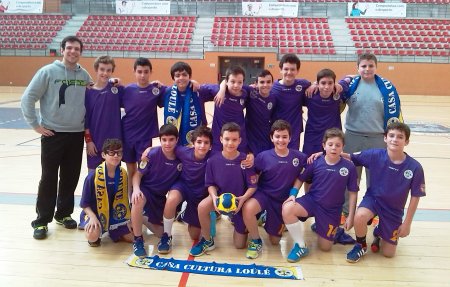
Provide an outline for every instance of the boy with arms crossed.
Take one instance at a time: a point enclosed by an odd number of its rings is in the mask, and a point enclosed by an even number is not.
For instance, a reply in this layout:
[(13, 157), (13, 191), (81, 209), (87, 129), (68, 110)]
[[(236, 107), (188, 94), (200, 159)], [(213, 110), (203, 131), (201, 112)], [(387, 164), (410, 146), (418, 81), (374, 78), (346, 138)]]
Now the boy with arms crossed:
[(131, 198), (132, 207), (131, 210), (131, 216), (134, 239), (133, 247), (135, 256), (144, 257), (147, 255), (142, 234), (142, 225), (145, 218), (145, 224), (156, 236), (161, 237), (163, 233), (163, 212), (166, 201), (166, 195), (170, 188), (177, 179), (182, 169), (182, 164), (176, 157), (174, 151), (177, 144), (178, 136), (178, 132), (175, 126), (167, 123), (160, 128), (159, 134), (161, 146), (152, 148), (147, 156), (147, 161), (141, 161), (138, 172), (133, 177), (133, 192)]
[[(289, 232), (295, 243), (287, 258), (288, 262), (296, 262), (307, 255), (310, 251), (306, 246), (304, 238), (304, 221), (309, 217), (315, 216), (316, 231), (318, 235), (318, 245), (321, 250), (325, 251), (329, 251), (333, 245), (335, 236), (339, 227), (340, 219), (346, 188), (350, 191), (350, 214), (344, 226), (347, 231), (353, 227), (353, 217), (356, 206), (357, 194), (358, 189), (356, 178), (357, 177), (355, 166), (349, 161), (341, 157), (344, 144), (344, 133), (339, 129), (333, 128), (326, 130), (323, 139), (323, 148), (326, 154), (321, 156), (303, 170), (290, 195), (283, 205), (283, 219)], [(312, 180), (312, 184), (310, 190), (303, 196), (296, 199), (298, 190), (304, 182)]]
[(220, 140), (223, 146), (222, 152), (216, 154), (208, 159), (206, 168), (205, 185), (208, 189), (209, 195), (198, 204), (198, 215), (200, 222), (202, 239), (191, 249), (190, 254), (194, 256), (199, 256), (215, 248), (214, 241), (210, 233), (210, 228), (211, 220), (209, 215), (211, 211), (218, 211), (216, 203), (219, 195), (228, 192), (233, 193), (238, 201), (238, 206), (232, 219), (234, 226), (233, 242), (236, 248), (245, 248), (247, 237), (245, 227), (240, 210), (247, 199), (255, 192), (257, 179), (253, 169), (247, 169), (240, 162), (246, 158), (246, 153), (241, 153), (237, 149), (241, 141), (240, 134), (240, 126), (232, 122), (223, 125), (221, 132)]
[(306, 164), (306, 155), (297, 150), (288, 148), (291, 134), (291, 129), (289, 123), (283, 120), (278, 120), (271, 126), (270, 137), (274, 145), (274, 149), (268, 150), (261, 153), (256, 157), (255, 164), (255, 168), (259, 175), (257, 191), (245, 204), (243, 208), (243, 218), (251, 239), (249, 242), (246, 257), (250, 259), (254, 259), (258, 257), (262, 250), (262, 241), (259, 234), (257, 220), (256, 216), (264, 210), (267, 212), (264, 228), (269, 235), (270, 240), (273, 245), (279, 244), (284, 228), (281, 211), (283, 202), (288, 198), (289, 192), (300, 172)]

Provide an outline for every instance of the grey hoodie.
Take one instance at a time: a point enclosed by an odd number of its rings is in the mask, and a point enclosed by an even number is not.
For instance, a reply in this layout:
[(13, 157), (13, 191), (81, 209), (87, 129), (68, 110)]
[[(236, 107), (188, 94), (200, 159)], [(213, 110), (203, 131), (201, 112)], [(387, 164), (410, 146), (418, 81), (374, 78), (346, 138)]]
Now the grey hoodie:
[[(21, 106), (24, 117), (28, 124), (34, 128), (40, 125), (48, 129), (58, 132), (79, 132), (84, 131), (85, 108), (84, 104), (85, 98), (85, 90), (90, 81), (90, 77), (87, 71), (78, 65), (74, 70), (67, 69), (61, 61), (57, 60), (50, 64), (45, 66), (38, 70), (23, 94), (21, 101)], [(40, 104), (40, 122), (36, 114), (35, 104), (38, 100)]]

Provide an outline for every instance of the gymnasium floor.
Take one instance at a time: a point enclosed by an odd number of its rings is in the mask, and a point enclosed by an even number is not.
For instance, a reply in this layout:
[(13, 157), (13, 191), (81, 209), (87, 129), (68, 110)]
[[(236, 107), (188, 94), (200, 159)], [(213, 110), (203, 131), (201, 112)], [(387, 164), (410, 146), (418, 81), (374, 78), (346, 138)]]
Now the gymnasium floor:
[[(315, 236), (308, 228), (312, 221), (307, 221), (307, 243), (312, 253), (297, 264), (286, 263), (285, 257), (293, 243), (286, 232), (279, 246), (270, 246), (262, 228), (261, 233), (265, 244), (263, 254), (253, 262), (245, 258), (245, 250), (237, 250), (232, 247), (231, 235), (232, 225), (226, 220), (218, 221), (217, 249), (195, 260), (245, 264), (253, 263), (276, 266), (301, 266), (306, 281), (220, 277), (138, 269), (129, 267), (123, 262), (132, 252), (131, 245), (124, 243), (113, 244), (110, 240), (104, 240), (100, 248), (90, 248), (86, 242), (83, 232), (78, 230), (67, 230), (53, 223), (49, 225), (48, 239), (39, 241), (33, 239), (30, 221), (35, 218), (34, 205), (40, 173), (40, 146), (39, 136), (27, 127), (21, 115), (19, 102), (23, 87), (0, 87), (0, 183), (0, 215), (3, 219), (0, 224), (0, 286), (250, 286), (363, 286), (450, 286), (450, 194), (447, 190), (450, 182), (450, 97), (414, 96), (401, 96), (404, 119), (414, 129), (407, 152), (421, 162), (425, 169), (427, 196), (420, 201), (410, 236), (401, 240), (395, 258), (389, 259), (370, 252), (358, 263), (353, 265), (345, 261), (345, 253), (351, 246), (335, 245), (329, 253), (318, 251)], [(174, 226), (173, 258), (187, 259), (192, 242), (188, 239), (187, 226), (177, 222)], [(147, 232), (144, 236), (150, 252), (154, 254), (158, 240)], [(83, 182), (87, 170), (84, 163), (76, 193), (78, 202)], [(77, 219), (80, 210), (77, 206), (73, 215)], [(359, 199), (366, 188), (362, 184)], [(207, 109), (212, 112), (212, 105)]]

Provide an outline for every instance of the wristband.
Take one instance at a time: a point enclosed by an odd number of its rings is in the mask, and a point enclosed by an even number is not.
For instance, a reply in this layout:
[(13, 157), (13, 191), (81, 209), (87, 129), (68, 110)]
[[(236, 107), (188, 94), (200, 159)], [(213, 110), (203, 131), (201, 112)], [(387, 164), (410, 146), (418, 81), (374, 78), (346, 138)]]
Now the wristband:
[(290, 195), (289, 193), (290, 196), (294, 196), (296, 197), (298, 193), (299, 189), (294, 187), (292, 187), (290, 191)]
[(85, 140), (86, 143), (92, 142), (92, 138), (90, 134), (91, 133), (86, 133), (84, 134)]

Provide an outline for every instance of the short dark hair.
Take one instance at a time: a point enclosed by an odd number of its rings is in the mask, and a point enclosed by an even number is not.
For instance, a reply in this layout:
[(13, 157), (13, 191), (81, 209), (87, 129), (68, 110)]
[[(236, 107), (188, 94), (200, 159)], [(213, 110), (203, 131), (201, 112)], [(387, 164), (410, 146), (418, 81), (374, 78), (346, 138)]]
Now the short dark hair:
[(297, 70), (300, 69), (301, 63), (300, 59), (294, 54), (284, 54), (280, 60), (279, 64), (279, 68), (282, 69), (284, 64), (287, 63), (296, 64)]
[(240, 127), (237, 123), (233, 122), (228, 122), (223, 125), (221, 129), (221, 136), (223, 136), (224, 132), (228, 131), (229, 132), (238, 132), (240, 136), (241, 127), (240, 129)]
[(102, 152), (106, 154), (107, 152), (108, 151), (113, 150), (117, 150), (123, 147), (122, 141), (120, 139), (114, 138), (109, 138), (105, 140), (102, 147)]
[(393, 122), (388, 125), (385, 130), (384, 136), (387, 136), (388, 132), (392, 130), (397, 130), (404, 133), (407, 141), (409, 141), (410, 136), (411, 132), (410, 128), (407, 124), (400, 122)]
[(269, 75), (271, 76), (272, 80), (273, 83), (273, 77), (272, 73), (268, 70), (265, 69), (263, 70), (257, 74), (257, 78), (261, 77), (263, 78)]
[(115, 67), (115, 63), (114, 59), (111, 56), (105, 55), (97, 58), (96, 59), (94, 62), (94, 70), (97, 71), (99, 67), (99, 64), (111, 64), (112, 66), (112, 70), (114, 73)]
[(134, 71), (136, 71), (138, 65), (139, 66), (147, 66), (151, 69), (149, 70), (152, 71), (152, 65), (149, 59), (148, 58), (140, 57), (136, 59), (134, 63)]
[(244, 81), (245, 79), (245, 72), (243, 68), (239, 66), (231, 66), (226, 70), (225, 77), (227, 82), (229, 80), (229, 76), (232, 75), (236, 76), (239, 75), (243, 75)]
[(195, 129), (194, 130), (191, 135), (191, 142), (194, 143), (198, 137), (208, 137), (212, 146), (213, 138), (211, 128), (208, 127), (204, 125), (200, 125)]
[(376, 63), (374, 64), (377, 65), (377, 59), (375, 55), (371, 53), (363, 53), (359, 55), (358, 58), (357, 62), (357, 66), (359, 66), (360, 62), (363, 60), (368, 60), (368, 61), (372, 60)]
[(341, 129), (335, 128), (330, 128), (325, 131), (323, 138), (322, 143), (326, 143), (327, 140), (331, 138), (335, 138), (336, 137), (341, 139), (344, 145), (345, 143), (345, 136)]
[(64, 50), (67, 42), (78, 42), (80, 45), (80, 52), (84, 51), (83, 50), (83, 44), (81, 40), (77, 36), (71, 35), (70, 36), (66, 36), (61, 42), (61, 49)]
[(185, 71), (189, 74), (189, 78), (193, 77), (192, 76), (192, 70), (191, 66), (188, 63), (180, 61), (172, 65), (170, 72), (172, 80), (174, 80), (174, 76), (176, 72), (181, 72)]
[(179, 133), (177, 127), (172, 124), (165, 124), (161, 126), (159, 132), (159, 138), (161, 139), (162, 136), (174, 136), (177, 138), (179, 137)]
[(291, 126), (288, 121), (282, 120), (277, 120), (271, 125), (270, 135), (271, 139), (273, 136), (275, 131), (279, 131), (286, 130), (288, 131), (290, 138), (291, 136)]
[(317, 82), (318, 82), (323, 78), (328, 77), (333, 79), (334, 82), (336, 79), (336, 74), (330, 69), (321, 69), (317, 74)]

